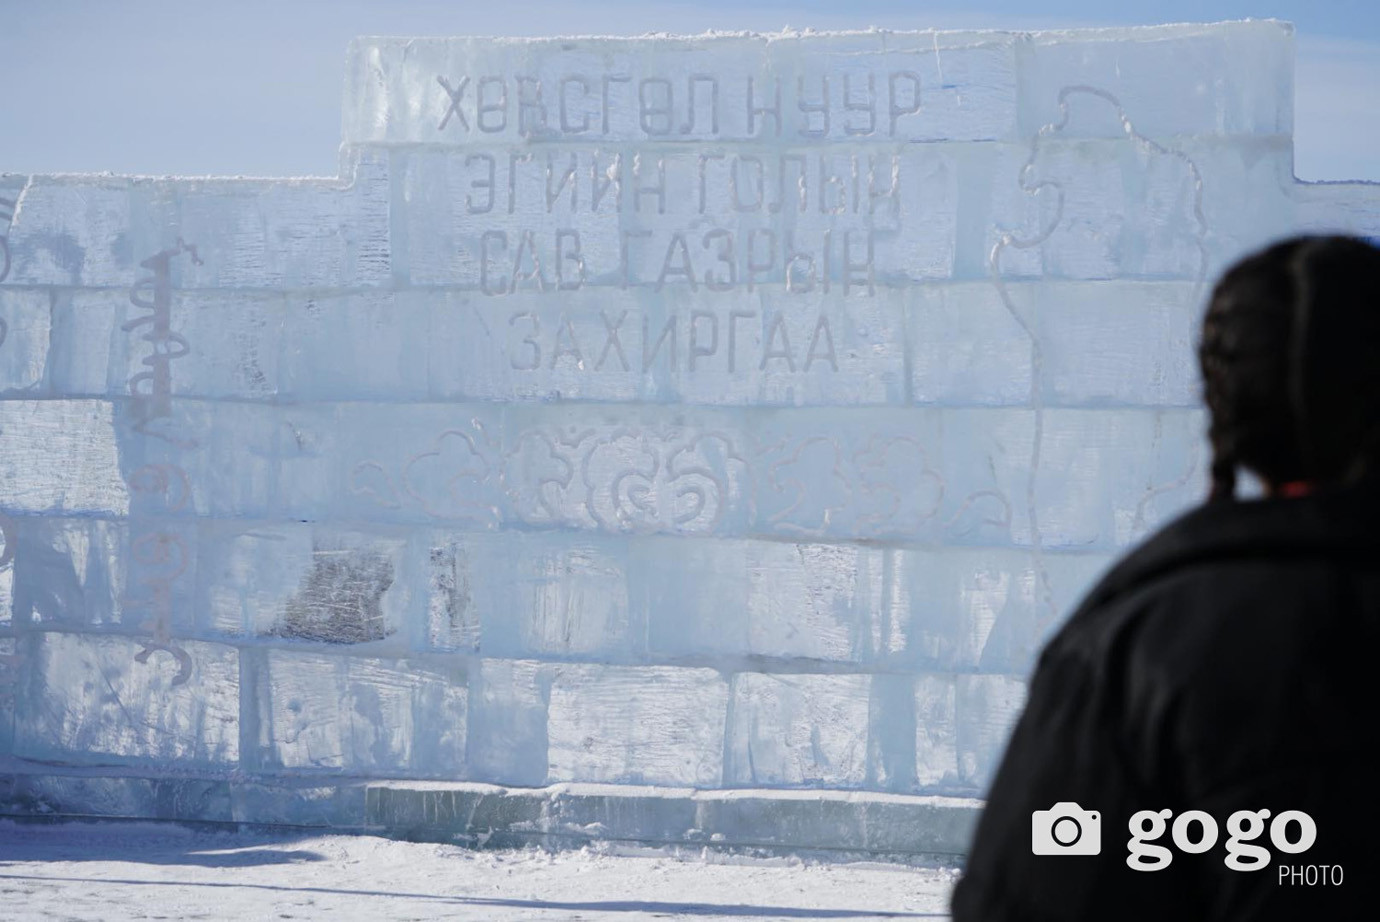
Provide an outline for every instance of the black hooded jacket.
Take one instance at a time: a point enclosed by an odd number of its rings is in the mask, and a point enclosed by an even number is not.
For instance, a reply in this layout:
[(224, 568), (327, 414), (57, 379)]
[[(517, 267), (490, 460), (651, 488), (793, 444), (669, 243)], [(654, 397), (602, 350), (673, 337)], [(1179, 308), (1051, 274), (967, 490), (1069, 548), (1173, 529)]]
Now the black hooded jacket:
[[(1335, 920), (1380, 918), (1380, 748), (1377, 742), (1377, 634), (1380, 630), (1380, 481), (1303, 497), (1209, 503), (1165, 527), (1111, 570), (1042, 652), (1027, 702), (994, 781), (952, 907), (954, 922), (1191, 920)], [(1138, 810), (1161, 810), (1206, 812), (1216, 820), (1217, 843), (1195, 855), (1173, 844), (1172, 827), (1152, 843), (1172, 850), (1169, 866), (1153, 872), (1128, 868), (1129, 821)], [(1272, 844), (1269, 828), (1249, 843), (1269, 849), (1269, 860), (1260, 871), (1227, 867), (1228, 818), (1238, 811), (1304, 812), (1316, 823), (1316, 840), (1307, 851), (1291, 855)], [(1099, 815), (1101, 847), (1098, 855), (1032, 854), (1032, 814), (1066, 801)], [(1302, 826), (1283, 823), (1286, 844), (1298, 841)], [(1202, 823), (1185, 826), (1189, 844), (1204, 838)], [(1069, 841), (1078, 829), (1063, 823), (1058, 838)], [(1084, 816), (1080, 826), (1088, 836), (1095, 824)]]

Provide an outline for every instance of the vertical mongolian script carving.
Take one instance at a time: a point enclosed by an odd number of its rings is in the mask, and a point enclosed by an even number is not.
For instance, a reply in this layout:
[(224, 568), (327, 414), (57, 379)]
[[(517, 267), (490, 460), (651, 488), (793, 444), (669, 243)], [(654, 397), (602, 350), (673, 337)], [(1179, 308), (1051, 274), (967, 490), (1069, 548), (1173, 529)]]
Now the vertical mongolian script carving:
[(184, 252), (189, 253), (194, 263), (200, 265), (201, 261), (194, 246), (186, 244), (179, 238), (175, 247), (161, 251), (140, 264), (142, 268), (150, 270), (151, 274), (135, 283), (129, 295), (130, 303), (150, 313), (122, 324), (122, 331), (144, 330), (141, 339), (150, 346), (150, 351), (140, 362), (148, 369), (137, 373), (129, 379), (128, 385), (134, 401), (135, 426), (137, 431), (167, 439), (168, 435), (150, 430), (151, 423), (171, 416), (171, 362), (186, 355), (191, 350), (186, 339), (171, 330), (172, 287), (171, 282), (171, 259)]
[[(13, 638), (0, 637), (0, 708), (12, 707), (20, 664), (18, 649)], [(0, 195), (0, 284), (9, 276), (12, 266), (8, 235), (17, 205), (17, 199), (10, 197), (10, 190), (4, 190)], [(0, 511), (0, 576), (0, 581), (9, 581), (12, 588), (17, 526), (15, 521)], [(0, 315), (0, 347), (4, 346), (9, 334), (9, 326), (6, 318)], [(0, 611), (0, 624), (8, 624), (12, 616), (10, 611)], [(0, 430), (0, 439), (6, 434)]]
[(190, 679), (194, 663), (189, 654), (173, 637), (174, 597), (178, 582), (190, 571), (191, 553), (188, 541), (177, 527), (176, 517), (190, 504), (192, 492), (188, 474), (174, 459), (177, 452), (196, 447), (196, 441), (178, 437), (174, 423), (171, 362), (191, 352), (189, 342), (172, 328), (173, 289), (171, 272), (173, 259), (186, 252), (194, 264), (202, 264), (195, 247), (179, 239), (174, 247), (163, 250), (140, 263), (151, 274), (137, 281), (129, 293), (130, 303), (148, 313), (122, 324), (122, 331), (135, 334), (150, 350), (139, 360), (143, 368), (129, 378), (130, 403), (129, 424), (132, 434), (159, 440), (165, 444), (155, 451), (150, 444), (136, 445), (140, 457), (163, 455), (162, 460), (145, 463), (125, 476), (130, 498), (130, 547), (126, 607), (147, 613), (139, 628), (152, 635), (134, 659), (143, 665), (157, 652), (168, 653), (179, 667), (170, 684), (181, 685)]
[[(0, 194), (0, 282), (4, 281), (8, 276), (11, 266), (11, 254), (8, 242), (8, 229), (13, 217), (16, 201)], [(0, 341), (2, 341), (4, 327), (0, 327)]]
[[(18, 653), (6, 651), (5, 644), (9, 644), (9, 650), (13, 651), (13, 641), (0, 639), (0, 706), (10, 706), (13, 700), (13, 687), (16, 681), (19, 663)], [(13, 218), (16, 201), (0, 194), (0, 284), (8, 277), (11, 267), (11, 254), (8, 242), (8, 229)], [(4, 578), (4, 571), (10, 570), (12, 574), (16, 543), (15, 522), (0, 511), (0, 541), (4, 541), (0, 553), (0, 578)], [(8, 335), (8, 322), (0, 315), (0, 348), (4, 345)]]
[[(173, 590), (176, 582), (187, 573), (190, 563), (188, 544), (181, 535), (157, 525), (141, 529), (131, 522), (130, 568), (132, 589), (138, 594), (125, 597), (126, 608), (144, 610), (148, 615), (138, 626), (152, 636), (135, 658), (138, 663), (147, 663), (154, 652), (163, 652), (172, 656), (178, 664), (178, 671), (170, 683), (174, 686), (184, 684), (190, 678), (193, 666), (190, 654), (172, 638)], [(137, 495), (146, 501), (140, 504), (158, 508), (169, 514), (179, 512), (188, 500), (189, 486), (185, 472), (175, 465), (153, 464), (136, 469), (128, 478), (132, 509)]]
[[(8, 594), (12, 600), (13, 580), (13, 567), (16, 544), (16, 523), (0, 511), (0, 541), (4, 542), (0, 550), (0, 595)], [(16, 683), (20, 661), (13, 638), (0, 636), (0, 709), (10, 705), (13, 699), (13, 688)], [(9, 626), (12, 615), (9, 611), (0, 609), (0, 625)], [(1, 598), (0, 605), (7, 604)]]

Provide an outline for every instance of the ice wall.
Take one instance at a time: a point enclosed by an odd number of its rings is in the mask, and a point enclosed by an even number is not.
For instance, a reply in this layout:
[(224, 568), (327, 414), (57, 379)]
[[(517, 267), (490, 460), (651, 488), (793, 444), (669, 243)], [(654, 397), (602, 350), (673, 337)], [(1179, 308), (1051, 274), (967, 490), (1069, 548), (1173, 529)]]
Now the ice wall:
[(1192, 349), (1205, 287), (1230, 259), (1294, 229), (1380, 232), (1377, 186), (1302, 186), (1292, 178), (1292, 30), (1255, 22), (1117, 31), (748, 35), (633, 39), (358, 39), (349, 52), (341, 180), (160, 179), (48, 175), (0, 177), (0, 752), (35, 763), (265, 776), (425, 777), (537, 785), (561, 781), (975, 793), (987, 782), (1040, 643), (1112, 557), (1202, 495), (1205, 466)]

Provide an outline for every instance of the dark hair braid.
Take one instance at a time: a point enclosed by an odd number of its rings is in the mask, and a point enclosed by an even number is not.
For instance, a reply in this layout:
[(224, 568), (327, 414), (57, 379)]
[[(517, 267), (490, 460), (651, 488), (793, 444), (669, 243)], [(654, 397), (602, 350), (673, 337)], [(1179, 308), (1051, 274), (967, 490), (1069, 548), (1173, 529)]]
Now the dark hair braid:
[(1235, 492), (1238, 466), (1248, 468), (1272, 484), (1301, 480), (1322, 484), (1348, 482), (1363, 476), (1380, 453), (1380, 292), (1380, 250), (1360, 239), (1347, 237), (1301, 237), (1278, 243), (1235, 264), (1215, 287), (1204, 318), (1199, 354), (1205, 402), (1211, 415), (1209, 437), (1213, 451), (1211, 500), (1231, 499)]

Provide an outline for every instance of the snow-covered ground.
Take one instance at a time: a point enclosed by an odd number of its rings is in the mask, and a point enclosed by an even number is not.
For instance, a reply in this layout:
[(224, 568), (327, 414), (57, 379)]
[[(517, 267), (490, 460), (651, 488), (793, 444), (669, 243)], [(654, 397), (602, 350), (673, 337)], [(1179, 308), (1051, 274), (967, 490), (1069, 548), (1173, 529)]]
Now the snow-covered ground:
[(872, 864), (816, 864), (793, 859), (751, 860), (712, 854), (627, 854), (605, 849), (550, 854), (538, 851), (476, 852), (445, 845), (405, 843), (372, 837), (290, 834), (254, 835), (127, 822), (48, 825), (0, 821), (0, 919), (17, 920), (232, 919), (466, 919), (502, 922), (553, 920), (730, 919), (945, 919), (955, 871)]

